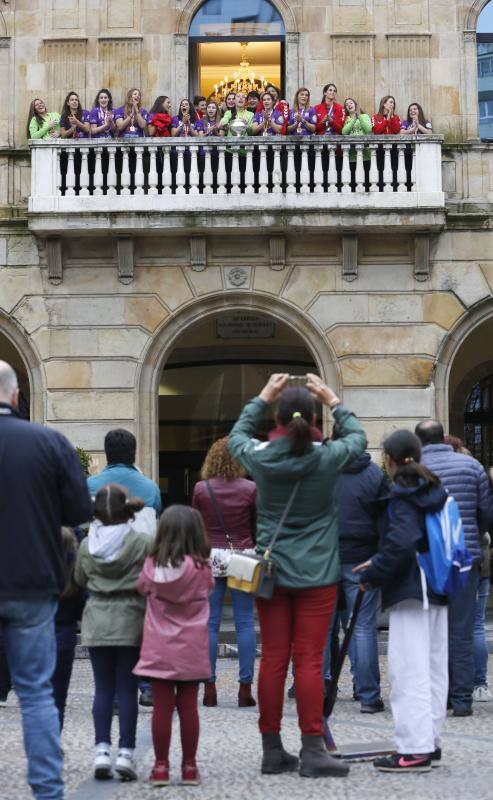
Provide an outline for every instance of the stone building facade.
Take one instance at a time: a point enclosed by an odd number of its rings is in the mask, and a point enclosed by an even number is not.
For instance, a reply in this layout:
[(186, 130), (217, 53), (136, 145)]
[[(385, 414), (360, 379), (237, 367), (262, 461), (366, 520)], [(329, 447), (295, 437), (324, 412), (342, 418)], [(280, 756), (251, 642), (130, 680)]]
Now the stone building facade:
[[(452, 432), (463, 436), (466, 408), (473, 388), (493, 374), (493, 145), (479, 141), (475, 34), (477, 19), (487, 0), (270, 0), (284, 21), (285, 95), (290, 100), (298, 86), (307, 85), (316, 99), (323, 84), (333, 79), (339, 87), (339, 99), (354, 94), (366, 109), (375, 109), (382, 94), (395, 93), (401, 113), (412, 100), (419, 100), (433, 121), (435, 137), (418, 147), (412, 192), (390, 186), (360, 193), (314, 180), (308, 194), (289, 187), (289, 174), (279, 194), (272, 188), (205, 193), (203, 181), (165, 192), (161, 180), (131, 178), (129, 188), (95, 191), (94, 175), (83, 189), (80, 176), (72, 194), (59, 182), (63, 145), (38, 144), (29, 151), (24, 130), (30, 99), (43, 96), (49, 108), (59, 108), (68, 89), (75, 89), (88, 106), (100, 86), (108, 86), (118, 98), (131, 86), (141, 86), (147, 108), (157, 94), (170, 94), (174, 104), (189, 93), (188, 30), (200, 0), (1, 0), (0, 5), (0, 99), (4, 112), (0, 135), (0, 356), (16, 364), (32, 419), (52, 425), (101, 460), (104, 433), (115, 425), (136, 431), (140, 466), (161, 480), (163, 491), (178, 500), (189, 495), (188, 482), (212, 437), (226, 431), (230, 417), (273, 366), (286, 365), (294, 372), (316, 367), (363, 420), (375, 453), (385, 432), (436, 415)], [(492, 465), (486, 406), (471, 435), (482, 438), (482, 457)], [(158, 164), (146, 142), (143, 163)]]

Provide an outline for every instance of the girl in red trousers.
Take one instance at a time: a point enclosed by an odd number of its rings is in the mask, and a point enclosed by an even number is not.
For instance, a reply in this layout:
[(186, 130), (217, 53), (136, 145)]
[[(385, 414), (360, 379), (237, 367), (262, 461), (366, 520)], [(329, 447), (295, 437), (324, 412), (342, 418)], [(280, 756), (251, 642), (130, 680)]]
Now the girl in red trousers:
[(210, 547), (201, 516), (198, 511), (185, 506), (177, 505), (168, 508), (161, 517), (153, 550), (145, 562), (137, 584), (138, 591), (148, 597), (140, 659), (134, 670), (135, 674), (150, 677), (154, 700), (152, 727), (155, 762), (149, 781), (155, 786), (169, 785), (169, 750), (171, 738), (173, 712), (176, 707), (179, 716), (182, 750), (182, 784), (199, 785), (200, 778), (195, 759), (199, 736), (199, 720), (197, 704), (199, 682), (210, 677), (211, 671), (208, 654), (208, 639), (209, 593), (215, 588), (209, 561)]

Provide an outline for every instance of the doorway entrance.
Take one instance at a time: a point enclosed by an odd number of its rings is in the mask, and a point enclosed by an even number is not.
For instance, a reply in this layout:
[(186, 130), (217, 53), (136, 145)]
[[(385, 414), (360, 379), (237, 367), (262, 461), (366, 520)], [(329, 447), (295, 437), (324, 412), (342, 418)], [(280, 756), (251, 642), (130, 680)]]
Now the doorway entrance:
[[(188, 328), (179, 338), (162, 371), (159, 388), (159, 483), (166, 503), (190, 503), (194, 486), (200, 475), (200, 470), (207, 450), (215, 440), (228, 434), (248, 399), (257, 395), (273, 372), (286, 372), (303, 375), (318, 369), (312, 355), (301, 338), (287, 325), (269, 316), (255, 313), (233, 311), (219, 313)], [(273, 425), (273, 420), (267, 416), (256, 435), (264, 439)]]
[(25, 419), (30, 419), (30, 384), (27, 369), (23, 360), (14, 344), (4, 334), (0, 333), (0, 360), (7, 362), (13, 368), (16, 373), (19, 387), (19, 413)]
[(281, 88), (281, 96), (284, 96), (284, 49), (285, 29), (283, 21), (277, 9), (267, 0), (244, 0), (240, 3), (235, 0), (206, 0), (194, 15), (189, 31), (189, 95), (192, 99), (196, 95), (214, 98), (219, 103), (230, 92), (256, 90), (260, 92), (265, 84), (272, 83)]

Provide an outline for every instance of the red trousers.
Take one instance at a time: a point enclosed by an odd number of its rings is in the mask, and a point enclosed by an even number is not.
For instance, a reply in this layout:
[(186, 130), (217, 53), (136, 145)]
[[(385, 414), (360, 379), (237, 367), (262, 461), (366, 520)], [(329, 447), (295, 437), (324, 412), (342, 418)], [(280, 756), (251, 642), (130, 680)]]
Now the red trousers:
[(327, 636), (336, 601), (337, 587), (333, 585), (309, 589), (291, 589), (277, 586), (271, 600), (256, 599), (261, 633), (262, 651), (258, 687), (259, 708), (260, 712), (259, 725), (261, 733), (275, 733), (280, 731), (283, 708), (285, 683), (291, 657), (294, 661), (297, 710), (301, 732), (305, 735), (321, 736), (323, 732), (322, 726), (323, 708), (323, 686), (322, 663)]
[(195, 760), (199, 737), (199, 718), (197, 705), (198, 691), (198, 682), (177, 682), (155, 679), (151, 680), (154, 704), (152, 723), (152, 735), (156, 761), (168, 761), (171, 738), (173, 713), (176, 707), (179, 716), (183, 763)]

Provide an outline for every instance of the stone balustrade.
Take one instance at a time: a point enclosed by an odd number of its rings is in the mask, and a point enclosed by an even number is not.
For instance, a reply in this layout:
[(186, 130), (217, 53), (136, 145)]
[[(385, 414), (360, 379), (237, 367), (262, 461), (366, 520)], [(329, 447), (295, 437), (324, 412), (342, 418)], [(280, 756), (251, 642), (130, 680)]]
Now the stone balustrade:
[(141, 139), (134, 141), (93, 139), (74, 141), (30, 141), (32, 168), (29, 208), (31, 215), (124, 212), (165, 212), (257, 210), (336, 209), (435, 209), (444, 207), (441, 165), (441, 136), (406, 137), (265, 137), (242, 139), (206, 138), (186, 139)]

